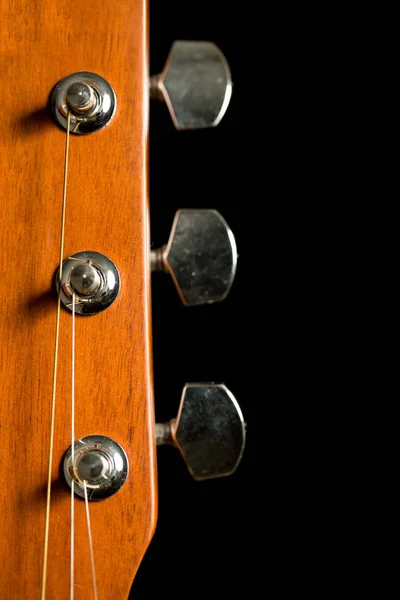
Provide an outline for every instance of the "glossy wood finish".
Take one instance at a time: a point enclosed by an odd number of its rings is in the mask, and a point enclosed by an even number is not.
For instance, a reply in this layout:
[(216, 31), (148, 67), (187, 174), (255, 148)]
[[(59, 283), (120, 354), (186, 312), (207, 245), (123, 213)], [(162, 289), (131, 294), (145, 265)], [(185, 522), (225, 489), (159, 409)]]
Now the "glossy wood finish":
[[(122, 288), (117, 301), (106, 311), (93, 317), (76, 317), (76, 438), (95, 433), (111, 436), (124, 446), (130, 461), (130, 474), (124, 487), (110, 499), (90, 505), (99, 598), (103, 600), (126, 600), (136, 571), (153, 534), (156, 521), (156, 487), (154, 417), (152, 393), (149, 251), (147, 185), (148, 72), (146, 6), (145, 1), (65, 0), (0, 0), (0, 83), (1, 93), (0, 148), (0, 253), (1, 257), (0, 384), (1, 467), (0, 510), (2, 517), (0, 540), (0, 598), (39, 599), (42, 569), (56, 311), (56, 297), (51, 291), (52, 278), (58, 265), (61, 216), (65, 133), (55, 125), (46, 107), (51, 88), (65, 75), (80, 70), (93, 71), (105, 77), (115, 89), (118, 103), (116, 116), (108, 128), (88, 136), (71, 136), (64, 257), (81, 250), (97, 250), (113, 259), (121, 272)], [(47, 589), (46, 599), (69, 599), (70, 492), (59, 472), (62, 457), (70, 444), (71, 410), (71, 314), (62, 310), (61, 319)], [(75, 599), (93, 598), (84, 502), (76, 499)]]

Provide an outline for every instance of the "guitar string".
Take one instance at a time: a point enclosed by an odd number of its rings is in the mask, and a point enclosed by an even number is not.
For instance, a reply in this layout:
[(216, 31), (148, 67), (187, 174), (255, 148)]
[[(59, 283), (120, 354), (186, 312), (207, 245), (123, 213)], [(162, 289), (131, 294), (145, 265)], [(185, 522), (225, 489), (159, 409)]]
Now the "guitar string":
[(93, 543), (92, 539), (90, 517), (86, 480), (84, 480), (84, 490), (85, 502), (86, 514), (88, 533), (89, 542), (90, 554), (92, 573), (93, 586), (94, 600), (98, 600), (96, 581), (95, 564), (94, 560)]
[(46, 505), (44, 545), (42, 578), (41, 600), (45, 600), (46, 596), (47, 570), (50, 514), (51, 492), (52, 464), (54, 439), (56, 399), (57, 379), (58, 354), (59, 342), (60, 317), (61, 295), (62, 267), (64, 244), (65, 221), (67, 186), (70, 121), (70, 113), (68, 110), (67, 119), (67, 130), (65, 150), (62, 212), (61, 227), (60, 250), (59, 277), (59, 287), (57, 305), (56, 328), (54, 356), (53, 376), (51, 410), (50, 438), (49, 447)]
[[(72, 296), (72, 344), (71, 383), (71, 460), (71, 464), (74, 465), (74, 455), (75, 433), (75, 294), (73, 291)], [(74, 486), (74, 480), (72, 477), (71, 482), (71, 528), (70, 551), (70, 600), (74, 600)]]

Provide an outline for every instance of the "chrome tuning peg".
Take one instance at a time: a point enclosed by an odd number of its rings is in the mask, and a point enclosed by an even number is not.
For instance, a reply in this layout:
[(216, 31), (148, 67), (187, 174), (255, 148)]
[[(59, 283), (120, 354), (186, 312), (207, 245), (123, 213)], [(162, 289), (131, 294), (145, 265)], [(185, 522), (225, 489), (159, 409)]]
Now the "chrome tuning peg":
[(152, 271), (168, 272), (172, 276), (184, 305), (198, 305), (216, 302), (222, 300), (227, 296), (233, 282), (236, 270), (237, 254), (235, 239), (227, 223), (217, 210), (210, 209), (182, 209), (177, 211), (173, 224), (168, 244), (160, 248), (151, 250), (151, 265)]
[(177, 418), (166, 423), (156, 424), (156, 445), (172, 445), (179, 449), (193, 478), (197, 480), (203, 480), (230, 475), (235, 471), (241, 460), (245, 446), (246, 428), (241, 410), (234, 396), (224, 384), (206, 383), (187, 383), (183, 390)]
[(220, 50), (214, 43), (207, 41), (174, 41), (163, 72), (150, 78), (150, 94), (151, 98), (162, 100), (167, 104), (173, 123), (178, 130), (201, 129), (218, 125), (225, 113), (230, 101), (232, 90), (232, 84), (229, 66), (226, 59)]

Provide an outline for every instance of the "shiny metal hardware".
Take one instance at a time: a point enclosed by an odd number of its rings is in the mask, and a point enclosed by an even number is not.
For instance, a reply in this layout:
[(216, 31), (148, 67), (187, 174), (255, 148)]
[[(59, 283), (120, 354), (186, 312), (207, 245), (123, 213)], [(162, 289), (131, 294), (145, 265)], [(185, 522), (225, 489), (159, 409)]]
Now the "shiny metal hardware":
[(66, 106), (77, 115), (82, 115), (89, 114), (96, 105), (97, 99), (94, 93), (94, 90), (92, 86), (84, 82), (78, 82), (69, 86), (66, 93)]
[(187, 464), (189, 470), (194, 479), (201, 480), (230, 475), (236, 470), (242, 457), (245, 445), (246, 427), (240, 407), (234, 396), (224, 384), (206, 383), (187, 383), (183, 390), (177, 418), (162, 424), (156, 424), (156, 445), (171, 445), (178, 448)]
[(63, 261), (61, 283), (59, 277), (59, 271), (57, 271), (55, 279), (57, 292), (61, 289), (60, 298), (63, 305), (72, 311), (72, 294), (75, 293), (75, 313), (85, 315), (91, 315), (102, 311), (107, 308), (116, 300), (120, 287), (120, 277), (116, 265), (106, 256), (100, 253), (91, 251), (87, 251), (74, 254)]
[(168, 272), (172, 276), (183, 303), (187, 305), (198, 305), (212, 303), (225, 299), (228, 294), (233, 282), (236, 270), (237, 258), (237, 250), (234, 236), (227, 223), (218, 211), (211, 209), (180, 209), (176, 214), (167, 246), (151, 251), (151, 267), (153, 271)]
[(213, 43), (208, 41), (184, 41), (180, 40), (174, 42), (162, 73), (151, 77), (150, 84), (150, 94), (152, 98), (162, 100), (166, 103), (175, 127), (179, 130), (201, 129), (218, 125), (225, 113), (229, 104), (232, 92), (232, 83), (230, 70), (226, 59), (219, 48)]
[(86, 484), (89, 500), (97, 500), (109, 497), (116, 493), (123, 485), (128, 475), (128, 460), (125, 452), (119, 444), (109, 437), (98, 435), (91, 435), (78, 440), (74, 443), (74, 456), (72, 461), (72, 451), (71, 446), (65, 455), (63, 468), (67, 483), (71, 486), (72, 479), (75, 483), (74, 490), (76, 495), (84, 498), (84, 480)]
[(70, 75), (61, 80), (54, 88), (51, 101), (53, 113), (58, 123), (65, 129), (67, 128), (67, 114), (69, 109), (71, 113), (70, 126), (70, 132), (80, 135), (92, 133), (101, 129), (108, 125), (114, 116), (116, 109), (116, 96), (111, 86), (105, 79), (94, 73), (82, 71)]

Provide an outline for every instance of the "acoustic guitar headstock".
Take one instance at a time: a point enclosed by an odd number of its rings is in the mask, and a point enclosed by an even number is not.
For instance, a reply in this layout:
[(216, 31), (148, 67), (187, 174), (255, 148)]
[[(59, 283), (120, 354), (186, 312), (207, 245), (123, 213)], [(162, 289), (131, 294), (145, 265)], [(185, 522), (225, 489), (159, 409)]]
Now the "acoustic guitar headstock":
[(234, 234), (220, 212), (207, 205), (195, 209), (177, 206), (168, 240), (158, 248), (151, 247), (148, 150), (150, 98), (164, 101), (177, 130), (202, 129), (218, 126), (230, 102), (232, 83), (228, 62), (212, 41), (176, 41), (160, 74), (149, 73), (148, 2), (136, 0), (115, 3), (38, 0), (33, 11), (29, 1), (0, 0), (1, 41), (0, 78), (3, 83), (2, 108), (5, 117), (0, 122), (0, 245), (3, 265), (0, 374), (2, 443), (1, 468), (6, 485), (0, 493), (2, 515), (0, 596), (5, 598), (126, 600), (136, 573), (153, 536), (157, 520), (156, 445), (167, 444), (178, 448), (194, 480), (212, 479), (235, 473), (245, 446), (245, 422), (236, 398), (222, 381), (182, 382), (183, 393), (170, 422), (156, 423), (153, 390), (151, 271), (168, 272), (184, 306), (216, 304), (229, 296), (236, 272), (237, 252)]

